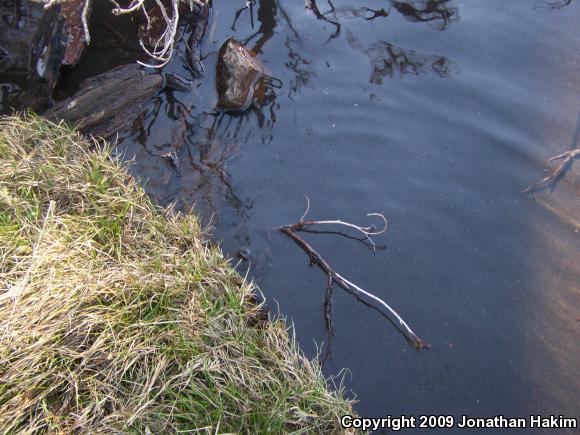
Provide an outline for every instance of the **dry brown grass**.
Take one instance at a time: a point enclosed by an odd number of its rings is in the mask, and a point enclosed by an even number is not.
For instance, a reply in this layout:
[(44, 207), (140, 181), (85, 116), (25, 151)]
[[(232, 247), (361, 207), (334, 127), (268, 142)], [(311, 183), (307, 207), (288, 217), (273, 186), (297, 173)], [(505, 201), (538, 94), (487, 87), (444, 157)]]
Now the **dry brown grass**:
[(52, 124), (32, 115), (0, 119), (0, 432), (103, 432), (174, 433), (179, 431), (264, 433), (297, 432), (320, 433), (340, 432), (339, 417), (352, 409), (339, 393), (330, 392), (317, 366), (300, 355), (281, 320), (263, 325), (255, 321), (257, 312), (253, 285), (242, 281), (217, 248), (210, 247), (194, 216), (177, 216), (155, 209), (143, 191), (110, 156), (110, 150), (88, 143), (66, 126)]

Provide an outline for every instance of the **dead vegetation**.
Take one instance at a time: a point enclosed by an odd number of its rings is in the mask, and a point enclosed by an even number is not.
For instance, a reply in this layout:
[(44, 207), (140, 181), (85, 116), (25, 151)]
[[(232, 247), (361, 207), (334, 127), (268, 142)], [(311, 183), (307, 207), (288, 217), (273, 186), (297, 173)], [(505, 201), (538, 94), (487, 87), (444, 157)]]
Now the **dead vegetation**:
[(317, 365), (304, 358), (297, 350), (282, 321), (263, 322), (253, 285), (242, 281), (217, 248), (210, 246), (195, 217), (157, 210), (140, 187), (111, 156), (107, 146), (87, 142), (66, 126), (53, 124), (32, 115), (0, 119), (0, 430), (4, 433), (30, 433), (41, 431), (56, 433), (171, 433), (182, 432), (305, 433), (340, 433), (339, 417), (352, 411), (350, 403), (328, 389)]
[[(140, 46), (151, 59), (149, 63), (137, 62), (142, 65), (153, 68), (160, 68), (166, 65), (172, 58), (179, 22), (181, 5), (187, 7), (192, 11), (208, 8), (209, 0), (155, 0), (153, 9), (148, 9), (153, 2), (142, 0), (132, 0), (124, 6), (114, 0), (110, 0), (113, 7), (111, 11), (113, 15), (140, 14), (144, 16), (146, 25), (144, 34), (149, 35), (155, 34), (154, 41), (144, 41), (143, 38), (139, 40)], [(85, 43), (90, 44), (90, 33), (88, 21), (93, 0), (80, 0), (82, 4), (82, 21)], [(151, 16), (153, 12), (163, 18), (164, 25), (161, 31), (154, 29), (153, 21)], [(60, 3), (66, 3), (73, 0), (34, 0), (44, 4), (46, 9)]]
[(553, 186), (564, 176), (566, 172), (571, 166), (573, 162), (580, 154), (580, 148), (570, 150), (566, 151), (549, 159), (549, 162), (561, 160), (560, 164), (548, 175), (541, 180), (529, 186), (521, 192), (523, 193), (533, 193)]
[[(332, 298), (334, 283), (360, 302), (375, 310), (388, 320), (416, 350), (430, 349), (430, 345), (418, 336), (398, 313), (384, 300), (354, 283), (338, 273), (307, 241), (298, 234), (299, 232), (333, 234), (358, 241), (374, 251), (376, 250), (376, 245), (372, 237), (387, 232), (388, 222), (384, 215), (379, 213), (368, 213), (367, 217), (377, 217), (384, 226), (380, 229), (370, 226), (364, 227), (340, 220), (304, 220), (310, 208), (310, 202), (307, 197), (307, 204), (306, 211), (297, 223), (280, 227), (280, 231), (289, 237), (308, 255), (311, 265), (317, 265), (327, 276), (327, 284), (325, 292), (324, 309), (324, 318), (328, 336), (328, 342), (321, 363), (323, 365), (327, 358), (332, 355), (332, 339), (334, 335), (334, 330), (332, 324)], [(312, 228), (319, 226), (344, 227), (354, 232), (358, 237), (339, 231), (319, 231)]]

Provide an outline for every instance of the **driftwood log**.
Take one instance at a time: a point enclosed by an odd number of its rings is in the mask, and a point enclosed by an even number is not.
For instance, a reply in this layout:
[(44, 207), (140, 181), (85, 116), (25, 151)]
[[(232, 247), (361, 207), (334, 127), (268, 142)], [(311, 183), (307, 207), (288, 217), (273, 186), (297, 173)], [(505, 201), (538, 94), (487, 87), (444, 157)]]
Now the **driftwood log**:
[(71, 97), (58, 103), (43, 115), (54, 122), (63, 120), (78, 126), (81, 132), (105, 138), (109, 138), (118, 132), (131, 126), (134, 121), (143, 111), (148, 100), (156, 94), (162, 86), (163, 76), (157, 73), (146, 75), (138, 64), (129, 64), (117, 68), (89, 79), (82, 83), (79, 91)]
[(12, 109), (21, 110), (25, 108), (41, 110), (49, 103), (51, 95), (58, 81), (61, 66), (74, 66), (81, 56), (85, 43), (82, 26), (83, 0), (70, 0), (63, 4), (57, 4), (53, 7), (45, 9), (42, 4), (29, 0), (0, 1), (0, 75), (2, 79), (0, 85), (0, 113), (8, 112)]
[(40, 109), (46, 104), (57, 81), (64, 52), (65, 30), (63, 21), (60, 15), (60, 7), (45, 11), (41, 5), (30, 1), (22, 1), (12, 2), (0, 1), (0, 72), (3, 88), (10, 84), (11, 92), (6, 101), (0, 101), (6, 107), (0, 107), (0, 112), (8, 112), (10, 108), (20, 110), (25, 108)]
[(69, 67), (73, 67), (77, 65), (82, 55), (86, 45), (86, 38), (83, 20), (83, 13), (86, 19), (90, 18), (91, 6), (90, 2), (85, 3), (83, 0), (69, 0), (61, 4), (61, 14), (64, 20), (67, 38), (62, 65)]

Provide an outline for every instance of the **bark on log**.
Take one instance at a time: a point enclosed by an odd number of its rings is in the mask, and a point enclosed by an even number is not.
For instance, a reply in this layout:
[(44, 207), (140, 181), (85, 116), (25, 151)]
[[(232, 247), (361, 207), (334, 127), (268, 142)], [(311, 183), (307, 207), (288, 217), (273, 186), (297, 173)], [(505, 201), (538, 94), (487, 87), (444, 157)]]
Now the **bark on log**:
[(0, 2), (0, 61), (0, 74), (3, 78), (2, 82), (11, 84), (12, 94), (8, 96), (7, 101), (0, 101), (0, 112), (7, 112), (11, 108), (19, 110), (28, 107), (37, 110), (46, 104), (57, 80), (64, 53), (65, 31), (64, 21), (60, 15), (60, 4), (45, 11), (42, 5), (28, 0), (17, 0), (9, 2)]
[(143, 111), (146, 103), (161, 87), (163, 79), (161, 74), (144, 74), (141, 68), (135, 64), (129, 64), (114, 69), (83, 82), (79, 91), (71, 97), (58, 103), (44, 114), (47, 118), (56, 121), (64, 120), (79, 126), (82, 132), (105, 138), (109, 138), (118, 132), (131, 126), (134, 121)]
[(68, 0), (62, 4), (62, 16), (65, 22), (65, 27), (67, 36), (67, 40), (62, 64), (69, 67), (74, 67), (80, 59), (84, 50), (86, 44), (83, 22), (83, 11), (85, 7), (85, 0)]

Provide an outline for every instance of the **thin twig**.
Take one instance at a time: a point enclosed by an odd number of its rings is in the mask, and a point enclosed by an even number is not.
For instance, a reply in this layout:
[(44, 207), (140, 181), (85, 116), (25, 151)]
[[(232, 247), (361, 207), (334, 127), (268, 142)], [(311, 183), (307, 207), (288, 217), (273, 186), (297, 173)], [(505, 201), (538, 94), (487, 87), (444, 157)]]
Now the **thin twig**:
[(310, 202), (309, 197), (305, 197), (306, 201), (307, 201), (307, 205), (306, 209), (304, 213), (301, 217), (298, 222), (304, 222), (304, 218), (305, 218), (309, 211), (310, 206)]
[(390, 315), (394, 317), (397, 321), (396, 328), (403, 334), (405, 338), (415, 346), (417, 350), (425, 348), (430, 348), (428, 344), (416, 335), (416, 334), (396, 311), (382, 299), (348, 280), (334, 270), (330, 265), (310, 244), (297, 234), (297, 232), (306, 230), (309, 226), (321, 223), (340, 224), (361, 232), (374, 244), (369, 235), (380, 234), (386, 231), (386, 219), (382, 214), (373, 213), (368, 216), (378, 215), (384, 218), (385, 228), (380, 231), (376, 231), (371, 227), (362, 227), (338, 220), (324, 221), (300, 221), (296, 224), (283, 226), (278, 230), (291, 238), (306, 252), (309, 257), (311, 264), (316, 264), (328, 277), (329, 281), (326, 288), (324, 310), (326, 327), (329, 339), (329, 344), (322, 362), (323, 363), (331, 352), (331, 343), (333, 332), (331, 319), (332, 313), (331, 299), (332, 291), (332, 283), (335, 283), (350, 294), (354, 295), (360, 301), (376, 309), (388, 318), (380, 309), (367, 303), (361, 299), (361, 295), (369, 298), (387, 310)]
[(355, 230), (364, 235), (363, 239), (366, 239), (372, 247), (373, 251), (376, 251), (376, 245), (370, 236), (375, 235), (379, 235), (385, 233), (388, 227), (388, 222), (385, 216), (379, 213), (371, 213), (367, 214), (367, 217), (374, 216), (380, 217), (384, 224), (384, 226), (380, 231), (375, 231), (375, 225), (364, 227), (339, 220), (326, 220), (306, 221), (304, 220), (309, 211), (310, 205), (310, 201), (308, 197), (305, 197), (307, 204), (306, 210), (302, 216), (296, 224), (292, 225), (293, 231), (301, 231), (315, 225), (335, 225), (344, 226)]
[(560, 159), (564, 159), (562, 161), (548, 176), (524, 189), (521, 193), (526, 193), (539, 191), (552, 185), (558, 181), (565, 173), (576, 157), (580, 156), (580, 148), (575, 148), (577, 149), (570, 150), (553, 157), (548, 160), (549, 162)]
[(299, 231), (313, 234), (317, 234), (336, 235), (353, 240), (359, 242), (367, 248), (374, 252), (378, 249), (381, 250), (385, 250), (387, 246), (383, 245), (374, 246), (370, 243), (369, 243), (366, 237), (356, 237), (341, 231), (325, 230), (316, 230), (303, 228)]
[(339, 274), (334, 271), (335, 279), (341, 287), (350, 287), (356, 291), (368, 297), (377, 302), (384, 307), (396, 318), (403, 329), (407, 332), (409, 336), (419, 349), (425, 347), (425, 342), (418, 337), (415, 333), (397, 312), (388, 304), (383, 300), (375, 295), (363, 289), (357, 285), (348, 280)]

